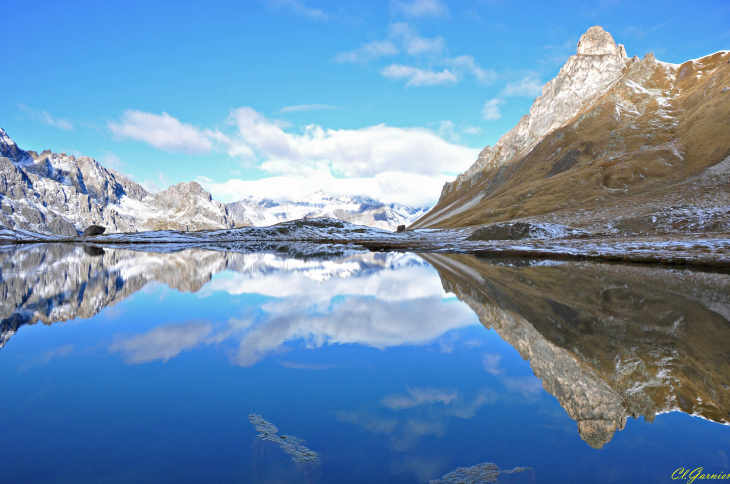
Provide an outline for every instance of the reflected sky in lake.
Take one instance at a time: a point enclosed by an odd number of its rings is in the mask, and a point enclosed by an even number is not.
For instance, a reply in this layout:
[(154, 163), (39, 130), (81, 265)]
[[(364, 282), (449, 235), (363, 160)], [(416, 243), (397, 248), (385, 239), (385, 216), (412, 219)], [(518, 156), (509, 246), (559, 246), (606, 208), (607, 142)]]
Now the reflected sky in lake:
[(167, 253), (61, 245), (35, 245), (0, 250), (0, 369), (0, 444), (4, 457), (0, 482), (411, 482), (448, 481), (468, 475), (505, 482), (666, 482), (678, 467), (729, 472), (730, 430), (730, 278), (727, 274), (651, 266), (544, 261), (487, 260), (465, 255), (378, 253), (330, 250), (307, 253), (291, 248), (273, 254), (190, 250)]

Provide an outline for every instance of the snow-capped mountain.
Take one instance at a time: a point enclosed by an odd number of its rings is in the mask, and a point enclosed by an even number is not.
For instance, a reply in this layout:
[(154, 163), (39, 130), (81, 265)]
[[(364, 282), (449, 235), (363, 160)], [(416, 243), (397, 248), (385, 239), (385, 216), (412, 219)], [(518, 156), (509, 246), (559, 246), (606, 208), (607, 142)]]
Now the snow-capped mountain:
[(46, 234), (76, 236), (91, 224), (105, 227), (108, 233), (156, 230), (192, 230), (232, 228), (236, 225), (266, 226), (298, 219), (328, 217), (352, 223), (395, 231), (399, 225), (408, 225), (427, 212), (429, 208), (415, 208), (384, 204), (367, 198), (331, 197), (320, 191), (301, 200), (281, 203), (266, 199), (249, 198), (226, 205), (217, 201), (196, 182), (180, 183), (156, 194), (149, 193), (141, 186), (115, 171), (104, 167), (91, 158), (52, 153), (49, 149), (40, 153), (22, 150), (0, 127), (0, 226)]
[(0, 225), (15, 229), (31, 230), (39, 233), (65, 235), (76, 235), (92, 224), (103, 226), (110, 232), (133, 232), (164, 229), (181, 230), (220, 229), (233, 227), (233, 221), (228, 215), (224, 205), (216, 201), (197, 182), (181, 183), (156, 194), (149, 193), (141, 186), (115, 171), (103, 167), (92, 158), (53, 153), (49, 150), (39, 153), (21, 150), (0, 127)]
[(361, 197), (349, 197), (345, 196), (333, 197), (320, 190), (300, 200), (277, 203), (270, 199), (249, 197), (243, 200), (226, 205), (228, 212), (233, 219), (236, 225), (266, 226), (288, 221), (300, 219), (325, 217), (337, 219), (355, 224), (368, 226), (395, 231), (399, 225), (408, 225), (427, 212), (430, 207), (415, 208), (383, 203), (374, 200)]

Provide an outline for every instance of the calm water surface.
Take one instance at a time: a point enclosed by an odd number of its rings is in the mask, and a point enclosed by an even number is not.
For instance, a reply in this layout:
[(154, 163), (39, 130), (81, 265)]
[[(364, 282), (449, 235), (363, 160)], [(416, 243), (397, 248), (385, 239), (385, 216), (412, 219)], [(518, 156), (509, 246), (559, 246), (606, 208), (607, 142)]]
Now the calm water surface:
[(730, 275), (648, 266), (479, 259), (468, 255), (296, 252), (252, 253), (194, 250), (166, 253), (56, 245), (0, 249), (0, 452), (0, 482), (75, 482), (336, 483), (515, 482), (672, 482), (671, 473), (680, 467), (730, 473)]

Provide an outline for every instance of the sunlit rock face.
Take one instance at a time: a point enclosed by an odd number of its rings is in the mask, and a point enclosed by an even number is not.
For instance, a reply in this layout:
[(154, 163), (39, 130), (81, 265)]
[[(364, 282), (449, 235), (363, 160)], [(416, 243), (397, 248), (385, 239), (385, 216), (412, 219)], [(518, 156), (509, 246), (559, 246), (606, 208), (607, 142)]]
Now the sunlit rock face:
[(230, 228), (234, 225), (223, 204), (212, 200), (211, 195), (195, 182), (177, 184), (157, 194), (151, 194), (141, 186), (115, 171), (104, 167), (92, 158), (53, 153), (49, 149), (40, 153), (22, 150), (0, 127), (0, 225), (15, 229), (30, 230), (41, 234), (77, 235), (90, 225), (103, 226), (108, 233), (166, 229), (179, 230), (193, 230)]
[(730, 129), (726, 121), (730, 112), (730, 96), (721, 90), (730, 82), (730, 51), (722, 51), (678, 64), (663, 63), (648, 53), (643, 59), (627, 57), (625, 49), (600, 27), (593, 27), (581, 37), (575, 54), (569, 58), (556, 77), (546, 83), (529, 111), (514, 128), (502, 136), (494, 146), (485, 147), (473, 165), (451, 183), (445, 183), (438, 204), (409, 228), (454, 228), (510, 221), (563, 223), (598, 235), (730, 231), (728, 167), (730, 148)]
[(693, 272), (651, 267), (567, 263), (554, 265), (522, 267), (491, 263), (468, 255), (423, 255), (440, 273), (445, 290), (453, 293), (472, 308), (486, 327), (493, 328), (527, 360), (547, 391), (555, 396), (571, 418), (577, 421), (579, 434), (591, 447), (600, 448), (610, 441), (615, 431), (623, 429), (627, 418), (643, 416), (649, 423), (660, 413), (680, 411), (725, 424), (730, 421), (730, 361), (726, 358), (730, 335), (730, 277), (724, 274)]

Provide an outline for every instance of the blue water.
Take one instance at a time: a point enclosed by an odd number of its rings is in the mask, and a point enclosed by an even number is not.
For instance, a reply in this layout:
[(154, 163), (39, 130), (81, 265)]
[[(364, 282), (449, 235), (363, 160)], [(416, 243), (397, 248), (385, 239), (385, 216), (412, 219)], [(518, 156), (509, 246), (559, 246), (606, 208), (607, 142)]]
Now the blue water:
[[(311, 259), (268, 254), (263, 262), (205, 269), (204, 257), (154, 253), (149, 261), (138, 252), (118, 251), (130, 260), (104, 263), (77, 248), (27, 267), (16, 250), (3, 253), (4, 311), (67, 320), (21, 324), (0, 350), (0, 482), (187, 482), (418, 483), (438, 479), (457, 468), (490, 462), (505, 470), (520, 466), (534, 470), (499, 477), (499, 482), (667, 482), (678, 467), (730, 472), (726, 451), (730, 451), (730, 431), (726, 425), (676, 411), (658, 415), (653, 422), (632, 418), (599, 450), (588, 445), (556, 397), (547, 392), (529, 364), (495, 329), (487, 329), (468, 305), (444, 289), (439, 273), (417, 254), (363, 255), (353, 263), (346, 255)], [(300, 439), (319, 456), (315, 462), (297, 463), (276, 444), (258, 439), (248, 415), (259, 414), (283, 433)], [(168, 287), (173, 270), (164, 265), (201, 264), (200, 287), (184, 290)], [(141, 287), (111, 302), (93, 303), (143, 274)], [(86, 279), (94, 271), (119, 280), (94, 293)], [(58, 288), (28, 280), (54, 271), (68, 284)], [(96, 308), (89, 318), (79, 317), (79, 300)], [(39, 309), (28, 302), (41, 296), (54, 301)], [(17, 303), (10, 290), (25, 294), (26, 303)], [(98, 266), (91, 269), (77, 262), (86, 258)]]

